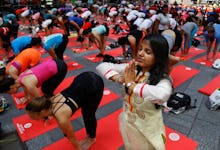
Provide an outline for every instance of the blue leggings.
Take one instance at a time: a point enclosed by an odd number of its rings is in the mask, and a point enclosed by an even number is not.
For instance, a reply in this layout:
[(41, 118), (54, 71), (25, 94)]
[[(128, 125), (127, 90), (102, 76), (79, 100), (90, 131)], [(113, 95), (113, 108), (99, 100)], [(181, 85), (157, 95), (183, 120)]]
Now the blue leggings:
[[(186, 49), (190, 48), (192, 44), (192, 40), (198, 29), (198, 26), (196, 24), (191, 32), (190, 39), (188, 45), (188, 47), (186, 47), (186, 43), (183, 45), (185, 45), (185, 49)], [(186, 40), (186, 35), (185, 37), (185, 42)]]

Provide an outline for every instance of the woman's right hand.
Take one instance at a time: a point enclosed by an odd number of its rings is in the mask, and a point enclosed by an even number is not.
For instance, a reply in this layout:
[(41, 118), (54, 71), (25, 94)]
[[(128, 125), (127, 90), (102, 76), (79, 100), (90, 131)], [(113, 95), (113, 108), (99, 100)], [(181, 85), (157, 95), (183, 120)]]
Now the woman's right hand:
[(135, 82), (136, 71), (135, 66), (135, 60), (132, 60), (128, 66), (126, 67), (124, 76), (125, 82), (126, 83), (131, 82)]

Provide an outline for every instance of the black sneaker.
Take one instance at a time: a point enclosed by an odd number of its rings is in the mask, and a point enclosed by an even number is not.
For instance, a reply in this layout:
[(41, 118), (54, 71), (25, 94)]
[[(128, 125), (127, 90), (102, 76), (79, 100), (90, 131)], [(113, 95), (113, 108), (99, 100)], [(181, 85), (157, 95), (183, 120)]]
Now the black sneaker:
[(97, 57), (104, 57), (104, 55), (100, 53), (95, 56)]

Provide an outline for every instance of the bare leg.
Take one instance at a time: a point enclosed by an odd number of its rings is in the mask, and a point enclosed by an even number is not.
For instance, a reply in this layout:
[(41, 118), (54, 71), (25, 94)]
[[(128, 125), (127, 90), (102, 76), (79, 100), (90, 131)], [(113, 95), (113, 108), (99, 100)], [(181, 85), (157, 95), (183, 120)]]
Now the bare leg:
[(207, 42), (206, 47), (207, 45), (207, 49), (206, 60), (210, 59), (209, 58), (209, 54), (211, 49), (212, 42)]
[(218, 44), (216, 42), (215, 44), (215, 48), (214, 46), (213, 54), (211, 59), (213, 59), (210, 61), (214, 61), (218, 48)]

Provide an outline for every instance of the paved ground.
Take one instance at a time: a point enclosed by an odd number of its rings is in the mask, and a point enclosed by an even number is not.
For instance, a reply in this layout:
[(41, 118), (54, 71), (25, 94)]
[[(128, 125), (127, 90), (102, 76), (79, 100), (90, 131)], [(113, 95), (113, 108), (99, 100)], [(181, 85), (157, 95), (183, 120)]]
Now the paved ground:
[[(192, 60), (206, 54), (203, 53), (187, 61), (179, 63), (200, 70), (200, 73), (193, 77), (189, 80), (175, 89), (175, 91), (179, 91), (184, 92), (191, 95), (192, 99), (197, 99), (197, 108), (189, 110), (181, 114), (177, 115), (170, 113), (164, 113), (164, 119), (166, 126), (167, 126), (193, 139), (199, 143), (198, 150), (220, 150), (220, 115), (219, 111), (212, 111), (208, 110), (205, 104), (208, 98), (207, 96), (200, 93), (196, 90), (208, 83), (214, 77), (219, 74), (219, 70), (215, 70), (209, 67), (203, 66), (199, 64), (192, 62)], [(27, 149), (32, 150), (38, 150), (64, 137), (58, 128), (57, 128), (46, 133), (38, 137), (24, 143), (21, 142), (12, 123), (12, 118), (18, 116), (25, 113), (24, 110), (17, 110), (14, 105), (9, 95), (4, 95), (8, 99), (10, 104), (10, 108), (6, 111), (0, 115), (0, 121), (2, 124), (1, 140), (15, 139), (15, 142), (4, 142), (0, 141), (0, 150), (23, 150)], [(65, 53), (69, 56), (71, 56), (71, 60), (75, 60), (79, 63), (83, 64), (84, 68), (68, 72), (67, 78), (69, 76), (80, 74), (78, 73), (89, 70), (94, 71), (98, 63), (92, 63), (88, 60), (86, 60), (83, 56), (90, 54), (96, 53), (97, 55), (98, 50), (94, 51), (86, 52), (78, 54), (73, 52), (68, 48)], [(98, 118), (104, 117), (112, 112), (121, 108), (122, 101), (120, 98), (116, 100), (105, 106), (100, 108), (97, 114)], [(116, 84), (105, 80), (105, 86), (112, 90), (120, 95), (120, 87)], [(73, 121), (73, 124), (76, 129), (77, 130), (83, 127), (80, 123), (78, 119)], [(200, 45), (199, 47), (205, 48)], [(123, 147), (119, 148), (123, 150)]]

